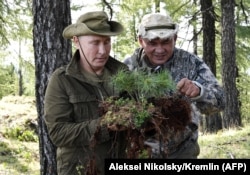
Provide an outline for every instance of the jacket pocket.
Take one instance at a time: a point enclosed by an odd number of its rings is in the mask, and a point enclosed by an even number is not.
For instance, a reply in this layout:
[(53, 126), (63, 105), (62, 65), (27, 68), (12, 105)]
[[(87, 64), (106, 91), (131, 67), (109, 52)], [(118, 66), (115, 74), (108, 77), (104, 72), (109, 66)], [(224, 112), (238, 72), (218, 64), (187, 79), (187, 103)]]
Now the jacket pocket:
[(73, 95), (69, 96), (69, 101), (72, 105), (73, 107), (73, 115), (72, 117), (74, 122), (82, 122), (87, 121), (98, 118), (98, 101), (95, 95), (81, 95), (75, 94), (77, 95)]

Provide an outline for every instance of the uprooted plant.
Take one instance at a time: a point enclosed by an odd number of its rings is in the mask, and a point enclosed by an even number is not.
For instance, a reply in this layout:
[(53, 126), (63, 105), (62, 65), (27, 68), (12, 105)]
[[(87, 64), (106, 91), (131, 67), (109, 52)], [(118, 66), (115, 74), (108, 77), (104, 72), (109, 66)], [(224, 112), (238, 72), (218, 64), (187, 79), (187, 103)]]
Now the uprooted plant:
[(154, 106), (150, 101), (149, 103), (150, 98), (156, 98), (163, 97), (168, 91), (173, 91), (175, 87), (173, 82), (168, 72), (163, 70), (161, 73), (154, 74), (156, 73), (146, 73), (142, 70), (131, 72), (120, 70), (116, 75), (112, 77), (112, 81), (116, 89), (121, 92), (126, 92), (127, 94), (124, 98), (123, 96), (117, 97), (111, 97), (107, 99), (103, 102), (103, 107), (107, 109), (102, 120), (102, 124), (115, 124), (133, 128), (140, 128), (143, 123), (151, 116), (154, 108)]
[[(168, 71), (163, 71), (156, 73), (146, 73), (141, 70), (131, 72), (120, 70), (116, 75), (112, 77), (112, 82), (119, 92), (127, 92), (118, 97), (111, 97), (102, 102), (101, 103), (102, 119), (100, 125), (117, 125), (117, 127), (126, 128), (127, 134), (127, 158), (150, 158), (152, 151), (150, 147), (145, 146), (144, 141), (149, 138), (153, 137), (167, 143), (169, 138), (181, 131), (183, 131), (190, 121), (191, 117), (190, 111), (191, 111), (190, 103), (182, 96), (175, 93), (175, 85)], [(167, 155), (168, 150), (167, 149), (162, 152)]]

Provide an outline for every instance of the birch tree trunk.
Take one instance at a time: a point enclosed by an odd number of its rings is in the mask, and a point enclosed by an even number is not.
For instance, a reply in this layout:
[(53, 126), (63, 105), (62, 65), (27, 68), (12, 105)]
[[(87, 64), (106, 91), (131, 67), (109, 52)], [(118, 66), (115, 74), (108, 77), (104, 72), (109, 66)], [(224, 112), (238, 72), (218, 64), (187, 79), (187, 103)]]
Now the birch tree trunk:
[(40, 156), (40, 163), (41, 167), (40, 172), (41, 175), (57, 175), (56, 156), (56, 149), (50, 140), (45, 123), (43, 119), (44, 113), (44, 97), (48, 81), (51, 74), (56, 68), (67, 63), (71, 56), (71, 42), (64, 39), (62, 36), (63, 29), (69, 24), (71, 23), (70, 4), (70, 0), (63, 0), (65, 1), (57, 0), (33, 0), (33, 18), (34, 22), (33, 35), (33, 41), (35, 61), (35, 70), (36, 82), (35, 86), (36, 96), (36, 103), (38, 115), (39, 144)]

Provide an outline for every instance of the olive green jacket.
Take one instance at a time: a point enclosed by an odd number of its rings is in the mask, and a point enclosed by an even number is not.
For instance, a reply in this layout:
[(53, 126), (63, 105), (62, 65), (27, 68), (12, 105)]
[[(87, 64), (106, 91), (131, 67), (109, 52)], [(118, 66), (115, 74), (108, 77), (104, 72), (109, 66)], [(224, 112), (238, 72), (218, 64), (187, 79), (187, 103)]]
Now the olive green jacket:
[[(99, 107), (100, 101), (107, 96), (111, 96), (116, 94), (108, 81), (97, 83), (91, 80), (79, 70), (79, 66), (78, 61), (80, 57), (79, 55), (79, 51), (77, 50), (69, 64), (58, 69), (52, 74), (46, 90), (44, 107), (45, 111), (45, 121), (48, 129), (49, 135), (53, 143), (57, 148), (57, 169), (59, 175), (72, 175), (77, 174), (81, 171), (85, 173), (87, 165), (91, 159), (95, 160), (99, 174), (104, 174), (104, 158), (124, 158), (125, 152), (125, 137), (121, 131), (117, 136), (118, 142), (115, 146), (112, 140), (112, 134), (108, 131), (106, 127), (101, 127), (101, 131), (97, 138), (97, 144), (93, 149), (91, 145), (94, 135), (100, 120)], [(127, 68), (127, 66), (111, 57), (110, 57), (105, 66), (109, 76), (114, 74), (121, 68)], [(102, 79), (108, 80), (108, 76)]]

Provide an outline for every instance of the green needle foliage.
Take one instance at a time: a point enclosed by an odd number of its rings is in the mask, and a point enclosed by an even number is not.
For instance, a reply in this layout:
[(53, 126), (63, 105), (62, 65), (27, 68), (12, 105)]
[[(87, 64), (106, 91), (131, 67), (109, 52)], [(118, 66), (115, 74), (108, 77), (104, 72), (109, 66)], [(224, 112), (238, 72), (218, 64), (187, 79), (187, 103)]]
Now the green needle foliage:
[(119, 91), (127, 91), (129, 95), (137, 101), (141, 101), (142, 102), (146, 99), (150, 98), (151, 97), (156, 97), (154, 98), (160, 97), (167, 93), (169, 91), (171, 91), (175, 89), (175, 84), (167, 70), (163, 70), (157, 73), (147, 73), (143, 70), (139, 70), (131, 72), (123, 70), (120, 70), (116, 75), (112, 77), (112, 81), (115, 87)]

